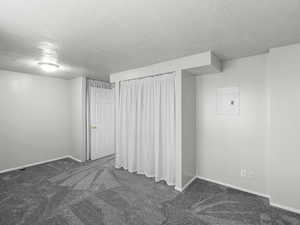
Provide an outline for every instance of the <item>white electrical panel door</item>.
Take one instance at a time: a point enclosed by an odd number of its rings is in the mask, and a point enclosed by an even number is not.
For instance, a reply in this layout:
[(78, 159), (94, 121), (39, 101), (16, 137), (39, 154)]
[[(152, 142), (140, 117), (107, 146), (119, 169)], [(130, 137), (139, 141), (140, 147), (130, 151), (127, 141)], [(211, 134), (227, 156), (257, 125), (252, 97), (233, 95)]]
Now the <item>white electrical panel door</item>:
[(240, 111), (240, 92), (238, 87), (226, 87), (224, 88), (218, 88), (217, 91), (217, 114), (222, 115), (239, 115)]

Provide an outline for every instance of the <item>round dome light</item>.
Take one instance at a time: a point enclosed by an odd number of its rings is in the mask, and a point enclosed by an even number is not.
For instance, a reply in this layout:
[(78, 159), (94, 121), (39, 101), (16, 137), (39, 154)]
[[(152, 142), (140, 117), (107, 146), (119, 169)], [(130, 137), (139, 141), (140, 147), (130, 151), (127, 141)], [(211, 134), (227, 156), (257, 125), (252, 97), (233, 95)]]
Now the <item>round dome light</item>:
[(60, 66), (58, 64), (45, 62), (39, 62), (38, 64), (41, 68), (43, 71), (48, 72), (54, 72), (58, 70)]

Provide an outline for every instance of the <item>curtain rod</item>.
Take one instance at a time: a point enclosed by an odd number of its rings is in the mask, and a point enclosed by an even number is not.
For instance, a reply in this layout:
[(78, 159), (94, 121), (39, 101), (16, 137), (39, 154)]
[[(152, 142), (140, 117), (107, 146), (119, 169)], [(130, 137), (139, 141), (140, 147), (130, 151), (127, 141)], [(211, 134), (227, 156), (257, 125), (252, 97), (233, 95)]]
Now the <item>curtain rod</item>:
[(87, 80), (98, 81), (108, 83), (109, 83), (111, 82), (103, 80), (99, 80), (92, 78), (87, 77), (86, 76)]
[(93, 79), (87, 78), (86, 83), (87, 90), (90, 86), (105, 88), (106, 89), (113, 89), (115, 85), (116, 84), (105, 81)]
[(171, 72), (161, 73), (150, 75), (148, 75), (143, 77), (131, 78), (117, 81), (119, 82), (133, 80), (137, 80), (144, 79), (149, 77), (153, 77), (165, 75), (174, 73), (177, 71), (169, 71)]

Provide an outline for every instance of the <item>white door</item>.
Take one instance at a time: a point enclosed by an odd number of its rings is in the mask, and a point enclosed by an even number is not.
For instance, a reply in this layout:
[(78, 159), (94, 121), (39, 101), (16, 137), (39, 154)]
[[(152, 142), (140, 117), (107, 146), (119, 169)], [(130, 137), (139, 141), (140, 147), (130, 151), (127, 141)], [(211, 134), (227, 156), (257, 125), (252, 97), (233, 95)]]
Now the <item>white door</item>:
[(90, 87), (90, 123), (91, 145), (91, 158), (92, 160), (106, 156), (114, 153), (114, 93), (114, 89), (109, 89), (94, 87)]

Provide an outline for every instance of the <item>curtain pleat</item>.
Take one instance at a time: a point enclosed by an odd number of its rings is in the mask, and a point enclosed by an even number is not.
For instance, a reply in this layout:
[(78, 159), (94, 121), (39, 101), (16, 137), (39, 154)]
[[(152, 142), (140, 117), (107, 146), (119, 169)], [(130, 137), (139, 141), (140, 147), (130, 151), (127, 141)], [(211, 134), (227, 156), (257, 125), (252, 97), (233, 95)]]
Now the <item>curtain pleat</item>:
[(175, 184), (175, 120), (175, 73), (135, 80), (125, 81), (120, 83), (119, 90), (119, 95), (116, 104), (118, 104), (116, 113), (117, 119), (116, 142), (116, 168), (122, 167), (126, 169), (130, 172), (136, 172), (151, 177), (155, 177), (155, 181), (165, 180), (170, 186)]

